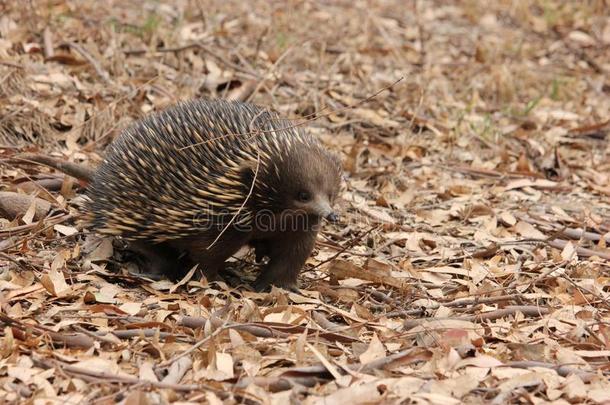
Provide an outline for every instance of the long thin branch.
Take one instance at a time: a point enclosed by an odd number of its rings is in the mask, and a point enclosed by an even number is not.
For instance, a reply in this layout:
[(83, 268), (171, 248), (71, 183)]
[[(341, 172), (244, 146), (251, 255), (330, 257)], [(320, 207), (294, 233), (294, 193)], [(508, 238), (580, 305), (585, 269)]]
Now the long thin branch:
[(65, 43), (71, 48), (78, 52), (84, 58), (88, 61), (100, 77), (108, 84), (114, 84), (110, 78), (110, 76), (108, 72), (104, 70), (95, 58), (79, 44), (72, 42)]
[(457, 320), (473, 322), (481, 322), (485, 320), (494, 320), (521, 312), (527, 317), (533, 317), (545, 315), (551, 312), (550, 308), (535, 306), (508, 306), (504, 308), (487, 312), (471, 315), (456, 317), (432, 318), (425, 318), (409, 320), (406, 320), (404, 324), (405, 329), (409, 329), (424, 323), (434, 321), (439, 321), (439, 322), (451, 320)]
[(41, 359), (37, 356), (33, 356), (34, 364), (45, 369), (50, 369), (56, 367), (67, 373), (80, 375), (94, 378), (100, 382), (113, 382), (125, 384), (149, 386), (160, 388), (172, 389), (176, 391), (186, 392), (199, 391), (213, 391), (218, 395), (226, 396), (223, 391), (217, 390), (211, 386), (200, 384), (181, 384), (143, 380), (139, 378), (125, 375), (119, 375), (108, 372), (97, 371), (83, 368), (77, 366), (64, 364), (59, 362), (53, 362)]

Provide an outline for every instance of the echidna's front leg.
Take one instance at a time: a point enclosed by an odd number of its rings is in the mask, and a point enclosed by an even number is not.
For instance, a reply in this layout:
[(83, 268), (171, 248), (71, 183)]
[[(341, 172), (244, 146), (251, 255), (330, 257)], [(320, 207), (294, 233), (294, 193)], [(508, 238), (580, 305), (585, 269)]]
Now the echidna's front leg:
[(317, 232), (313, 230), (293, 232), (283, 232), (273, 239), (270, 239), (266, 245), (268, 249), (269, 262), (257, 278), (254, 284), (254, 288), (258, 291), (262, 291), (273, 285), (289, 290), (298, 292), (298, 276), (307, 259), (314, 248)]

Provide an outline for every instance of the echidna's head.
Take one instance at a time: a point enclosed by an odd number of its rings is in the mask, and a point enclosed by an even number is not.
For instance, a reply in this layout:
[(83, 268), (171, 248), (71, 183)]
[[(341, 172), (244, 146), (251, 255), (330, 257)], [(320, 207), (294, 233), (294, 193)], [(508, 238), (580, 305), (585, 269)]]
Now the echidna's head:
[(341, 165), (338, 157), (330, 153), (319, 144), (295, 143), (283, 150), (280, 156), (276, 155), (263, 164), (257, 176), (257, 182), (260, 186), (255, 193), (255, 199), (259, 200), (259, 209), (268, 209), (275, 213), (292, 213), (326, 219), (332, 222), (338, 221), (338, 215), (334, 209), (334, 204), (340, 188), (341, 174)]
[(334, 204), (340, 188), (341, 168), (339, 158), (320, 148), (313, 148), (306, 153), (302, 153), (292, 157), (287, 166), (286, 175), (282, 184), (282, 189), (286, 191), (285, 198), (286, 208), (335, 222), (338, 220), (338, 215), (334, 209)]

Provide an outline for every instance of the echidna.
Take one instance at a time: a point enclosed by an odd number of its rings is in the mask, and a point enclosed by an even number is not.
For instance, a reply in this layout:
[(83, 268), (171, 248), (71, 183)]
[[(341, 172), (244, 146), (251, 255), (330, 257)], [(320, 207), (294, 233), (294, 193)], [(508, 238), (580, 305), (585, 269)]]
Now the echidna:
[(316, 139), (277, 114), (252, 104), (215, 100), (197, 100), (181, 103), (162, 112), (147, 117), (123, 131), (107, 149), (105, 159), (93, 176), (87, 195), (85, 223), (100, 233), (120, 236), (148, 249), (158, 261), (156, 270), (167, 272), (174, 264), (164, 252), (186, 252), (201, 268), (209, 279), (217, 278), (227, 259), (245, 245), (255, 246), (257, 256), (266, 255), (269, 260), (253, 286), (260, 291), (271, 284), (288, 289), (297, 289), (297, 277), (313, 248), (320, 223), (323, 218), (333, 221), (338, 218), (332, 207), (339, 189), (341, 169), (338, 158), (326, 150)]

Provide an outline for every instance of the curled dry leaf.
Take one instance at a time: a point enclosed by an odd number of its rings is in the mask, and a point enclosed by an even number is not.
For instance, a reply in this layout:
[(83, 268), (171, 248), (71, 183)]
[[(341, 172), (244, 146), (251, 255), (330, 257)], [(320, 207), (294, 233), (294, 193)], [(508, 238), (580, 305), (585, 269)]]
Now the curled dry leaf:
[(44, 287), (52, 296), (57, 297), (63, 297), (67, 295), (71, 290), (70, 286), (66, 282), (64, 276), (62, 272), (56, 269), (54, 269), (44, 274), (41, 278), (40, 282)]

